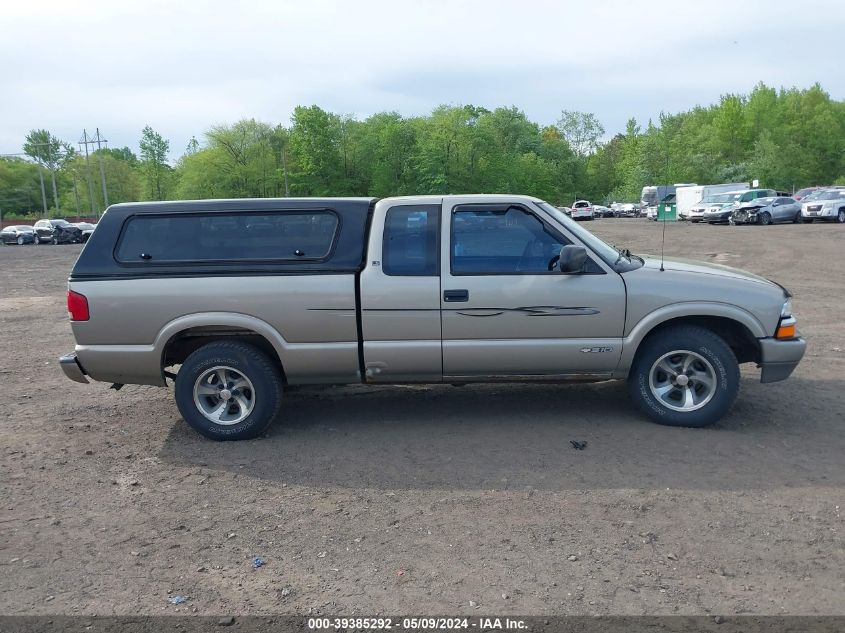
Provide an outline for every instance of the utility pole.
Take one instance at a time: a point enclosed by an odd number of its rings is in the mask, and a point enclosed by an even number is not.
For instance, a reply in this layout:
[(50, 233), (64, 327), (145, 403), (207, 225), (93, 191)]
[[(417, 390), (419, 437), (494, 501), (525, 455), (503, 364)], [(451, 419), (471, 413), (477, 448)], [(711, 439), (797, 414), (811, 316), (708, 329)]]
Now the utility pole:
[[(104, 163), (102, 153), (99, 156), (99, 162), (104, 203), (104, 209), (109, 206), (105, 174), (104, 169)], [(101, 142), (108, 143), (106, 139), (101, 139), (99, 128), (96, 128), (96, 141), (99, 153), (101, 149)]]
[(284, 180), (285, 193), (285, 197), (289, 197), (288, 173), (286, 159), (286, 144), (282, 144), (281, 157), (283, 166)]
[(49, 143), (47, 144), (48, 150), (48, 156), (50, 167), (54, 200), (55, 205), (57, 214), (60, 214), (60, 209), (56, 183), (55, 165), (53, 161), (52, 154), (52, 150)]
[(91, 175), (90, 162), (88, 149), (88, 145), (97, 141), (90, 140), (85, 129), (83, 131), (83, 137), (79, 142), (79, 144), (84, 145), (87, 173), (87, 178), (91, 211), (92, 215), (100, 216), (96, 211)]
[(42, 169), (40, 165), (36, 164), (36, 168), (38, 172), (40, 180), (40, 185), (41, 193), (43, 208), (43, 217), (47, 218), (47, 206), (45, 186)]
[(77, 219), (81, 217), (80, 200), (77, 185), (77, 181), (76, 172), (74, 168), (72, 175), (73, 179), (73, 189), (75, 198)]

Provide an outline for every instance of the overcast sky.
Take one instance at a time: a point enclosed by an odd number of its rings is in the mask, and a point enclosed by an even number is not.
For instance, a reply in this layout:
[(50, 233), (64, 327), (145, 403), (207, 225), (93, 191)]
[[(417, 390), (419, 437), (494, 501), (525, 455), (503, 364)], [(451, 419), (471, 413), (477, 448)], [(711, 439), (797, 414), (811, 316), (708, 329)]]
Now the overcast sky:
[(18, 152), (29, 129), (46, 128), (71, 143), (98, 125), (112, 146), (137, 148), (141, 129), (148, 124), (171, 140), (171, 160), (180, 156), (192, 134), (200, 138), (211, 125), (252, 117), (271, 123), (288, 123), (294, 106), (316, 104), (328, 110), (365, 117), (376, 111), (395, 110), (405, 115), (426, 113), (438, 104), (515, 105), (538, 123), (553, 123), (563, 108), (595, 112), (610, 135), (623, 130), (630, 115), (643, 122), (660, 114), (712, 103), (725, 92), (749, 92), (758, 80), (777, 87), (807, 87), (817, 81), (836, 99), (845, 99), (842, 41), (845, 34), (845, 2), (838, 0), (576, 1), (437, 0), (261, 1), (173, 0), (3, 1), (0, 15), (0, 153)]

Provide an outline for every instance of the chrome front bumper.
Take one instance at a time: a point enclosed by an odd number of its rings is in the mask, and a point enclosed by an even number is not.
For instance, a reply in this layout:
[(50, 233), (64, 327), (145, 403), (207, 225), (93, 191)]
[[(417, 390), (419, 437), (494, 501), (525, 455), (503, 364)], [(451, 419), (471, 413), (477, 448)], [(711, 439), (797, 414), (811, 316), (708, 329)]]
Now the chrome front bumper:
[(68, 378), (76, 382), (83, 383), (88, 383), (85, 373), (78, 361), (76, 353), (72, 353), (60, 357), (59, 362), (60, 366)]

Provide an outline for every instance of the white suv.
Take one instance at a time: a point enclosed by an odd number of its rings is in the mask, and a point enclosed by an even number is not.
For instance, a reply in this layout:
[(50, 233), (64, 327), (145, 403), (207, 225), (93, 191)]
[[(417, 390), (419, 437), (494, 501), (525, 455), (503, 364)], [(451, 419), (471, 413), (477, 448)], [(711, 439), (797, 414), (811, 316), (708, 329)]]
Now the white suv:
[(571, 218), (575, 220), (594, 220), (594, 210), (592, 205), (589, 201), (583, 200), (578, 200), (572, 205)]
[(834, 221), (840, 223), (845, 223), (845, 188), (840, 188), (836, 187), (815, 192), (802, 200), (801, 220), (806, 223), (811, 223), (816, 219), (823, 221)]

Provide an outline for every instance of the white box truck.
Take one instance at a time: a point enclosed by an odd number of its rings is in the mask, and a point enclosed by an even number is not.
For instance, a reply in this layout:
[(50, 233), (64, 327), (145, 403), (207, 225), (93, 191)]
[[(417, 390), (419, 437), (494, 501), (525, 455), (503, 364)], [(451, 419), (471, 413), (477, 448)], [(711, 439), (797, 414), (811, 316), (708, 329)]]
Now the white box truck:
[(739, 183), (727, 183), (707, 185), (699, 185), (684, 187), (680, 187), (676, 189), (677, 216), (679, 220), (685, 220), (689, 219), (690, 209), (704, 198), (715, 194), (728, 192), (741, 191), (745, 190), (749, 188), (749, 183), (745, 182)]

